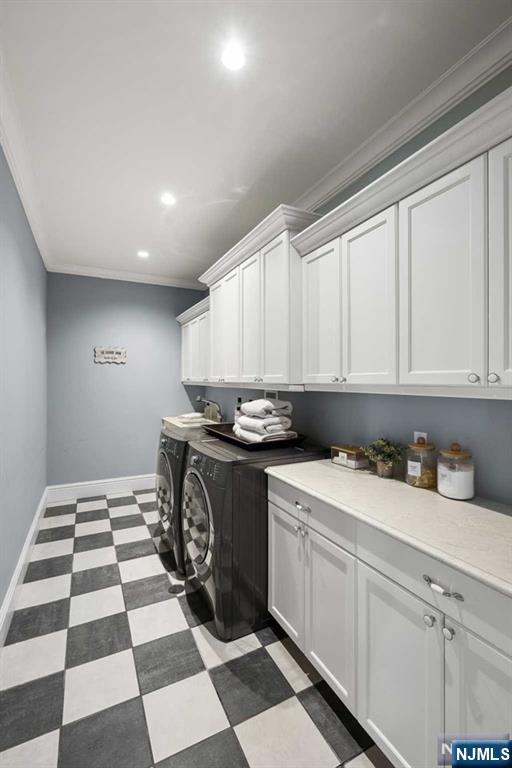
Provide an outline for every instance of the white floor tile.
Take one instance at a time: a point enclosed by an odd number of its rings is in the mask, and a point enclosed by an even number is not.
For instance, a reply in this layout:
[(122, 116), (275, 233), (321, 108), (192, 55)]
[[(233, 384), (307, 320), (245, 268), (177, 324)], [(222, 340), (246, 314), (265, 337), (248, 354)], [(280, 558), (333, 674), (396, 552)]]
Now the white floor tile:
[(117, 562), (115, 548), (112, 546), (82, 552), (73, 554), (73, 572), (84, 570), (101, 566), (115, 563)]
[(11, 748), (0, 753), (0, 768), (57, 768), (59, 739), (60, 733), (59, 729), (53, 731)]
[(107, 503), (105, 498), (100, 500), (85, 502), (77, 502), (77, 512), (83, 512), (96, 510), (103, 509), (107, 509)]
[(143, 513), (143, 517), (147, 525), (158, 523), (160, 518), (157, 511), (153, 511), (149, 512)]
[(128, 611), (128, 617), (132, 638), (132, 642), (134, 646), (189, 628), (178, 600), (165, 600)]
[(251, 768), (327, 768), (337, 768), (339, 761), (299, 701), (293, 697), (236, 726), (235, 731)]
[(121, 517), (133, 514), (141, 514), (137, 503), (127, 505), (114, 507), (109, 508), (109, 514), (111, 518)]
[(106, 495), (108, 500), (112, 499), (125, 498), (125, 497), (133, 495), (132, 491), (124, 491), (126, 492), (108, 494)]
[(42, 518), (39, 526), (40, 530), (51, 529), (64, 526), (74, 525), (75, 523), (76, 515), (73, 513), (70, 514), (60, 515)]
[(15, 607), (17, 610), (69, 597), (71, 589), (71, 573), (21, 584), (16, 588)]
[(76, 498), (72, 498), (74, 499), (69, 499), (56, 501), (47, 503), (46, 508), (50, 508), (67, 505), (74, 504), (77, 502)]
[(71, 597), (70, 604), (70, 613), (69, 626), (71, 627), (118, 613), (124, 612), (125, 606), (121, 585), (119, 585), (97, 590)]
[(64, 698), (63, 724), (68, 723), (140, 695), (132, 651), (129, 649), (124, 651), (101, 658), (66, 670)]
[(193, 636), (206, 668), (209, 669), (241, 656), (262, 647), (256, 635), (252, 634), (246, 636), (230, 642), (222, 642), (211, 634), (206, 626), (202, 625), (192, 629)]
[(151, 502), (155, 502), (156, 500), (156, 493), (152, 492), (144, 494), (139, 494), (135, 492), (135, 494), (134, 494), (138, 504)]
[(140, 526), (136, 526), (113, 531), (113, 536), (114, 544), (116, 545), (138, 541), (148, 538), (150, 538), (150, 532), (146, 525), (142, 525)]
[(155, 763), (229, 727), (226, 715), (207, 672), (203, 672), (143, 696), (143, 700), (154, 759)]
[(56, 557), (73, 553), (73, 538), (51, 542), (36, 544), (32, 547), (30, 562)]
[(106, 532), (110, 532), (111, 528), (109, 519), (102, 520), (88, 522), (77, 523), (75, 529), (75, 536), (78, 537), (91, 534)]
[(299, 653), (293, 645), (291, 640), (285, 638), (284, 642), (279, 641), (266, 646), (266, 649), (295, 692), (295, 694), (320, 681), (321, 677), (307, 660), (303, 658), (304, 670), (293, 656), (294, 652), (297, 657)]
[(22, 684), (34, 679), (46, 676), (64, 670), (65, 664), (67, 629), (58, 631), (5, 646), (0, 651), (0, 690)]
[(155, 554), (119, 562), (119, 568), (121, 576), (121, 581), (124, 583), (164, 573), (166, 572), (161, 562), (159, 557)]

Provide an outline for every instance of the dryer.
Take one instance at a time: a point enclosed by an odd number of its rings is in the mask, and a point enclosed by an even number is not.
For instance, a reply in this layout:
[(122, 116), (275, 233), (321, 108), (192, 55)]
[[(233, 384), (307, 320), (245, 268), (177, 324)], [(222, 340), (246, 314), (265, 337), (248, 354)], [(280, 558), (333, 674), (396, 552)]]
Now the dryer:
[(269, 623), (270, 617), (267, 610), (268, 548), (267, 476), (264, 470), (268, 465), (323, 459), (328, 453), (321, 447), (310, 445), (250, 452), (219, 440), (208, 442), (190, 442), (182, 496), (182, 526), (185, 555), (201, 592), (213, 611), (217, 635), (223, 640), (229, 640), (245, 635)]

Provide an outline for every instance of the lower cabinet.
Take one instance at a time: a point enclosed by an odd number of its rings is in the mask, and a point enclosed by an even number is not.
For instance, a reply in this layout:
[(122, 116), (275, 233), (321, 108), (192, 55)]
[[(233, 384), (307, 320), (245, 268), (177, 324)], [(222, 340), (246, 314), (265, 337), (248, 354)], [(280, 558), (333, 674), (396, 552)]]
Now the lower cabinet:
[(298, 520), (270, 503), (269, 508), (269, 610), (299, 647), (303, 646), (304, 628), (304, 563), (305, 555)]

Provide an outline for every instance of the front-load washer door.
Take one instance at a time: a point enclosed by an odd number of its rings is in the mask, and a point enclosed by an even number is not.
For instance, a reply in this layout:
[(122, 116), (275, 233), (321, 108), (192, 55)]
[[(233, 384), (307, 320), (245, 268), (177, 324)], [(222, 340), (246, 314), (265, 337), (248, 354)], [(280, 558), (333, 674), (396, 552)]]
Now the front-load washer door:
[(184, 480), (182, 514), (183, 536), (187, 554), (196, 576), (207, 588), (209, 593), (212, 587), (211, 580), (211, 563), (213, 554), (214, 534), (210, 506), (206, 490), (200, 477), (194, 470), (189, 469)]
[(161, 523), (172, 547), (173, 544), (172, 517), (174, 501), (174, 490), (172, 474), (168, 458), (163, 450), (159, 451), (157, 471), (157, 508)]

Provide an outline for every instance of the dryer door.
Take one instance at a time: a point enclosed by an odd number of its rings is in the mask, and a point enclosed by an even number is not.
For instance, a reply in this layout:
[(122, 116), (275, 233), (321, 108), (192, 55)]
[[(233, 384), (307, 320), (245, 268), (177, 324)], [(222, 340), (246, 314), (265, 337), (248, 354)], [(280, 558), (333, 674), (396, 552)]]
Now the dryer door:
[(214, 535), (210, 506), (206, 490), (201, 477), (193, 469), (189, 469), (185, 477), (183, 489), (183, 507), (182, 514), (183, 534), (186, 551), (197, 577), (203, 582), (207, 581), (211, 575), (210, 567), (212, 558)]
[(172, 473), (168, 458), (164, 450), (159, 451), (157, 471), (157, 505), (159, 517), (167, 537), (172, 538), (172, 531), (169, 530), (172, 523), (172, 516), (174, 500), (174, 490)]

